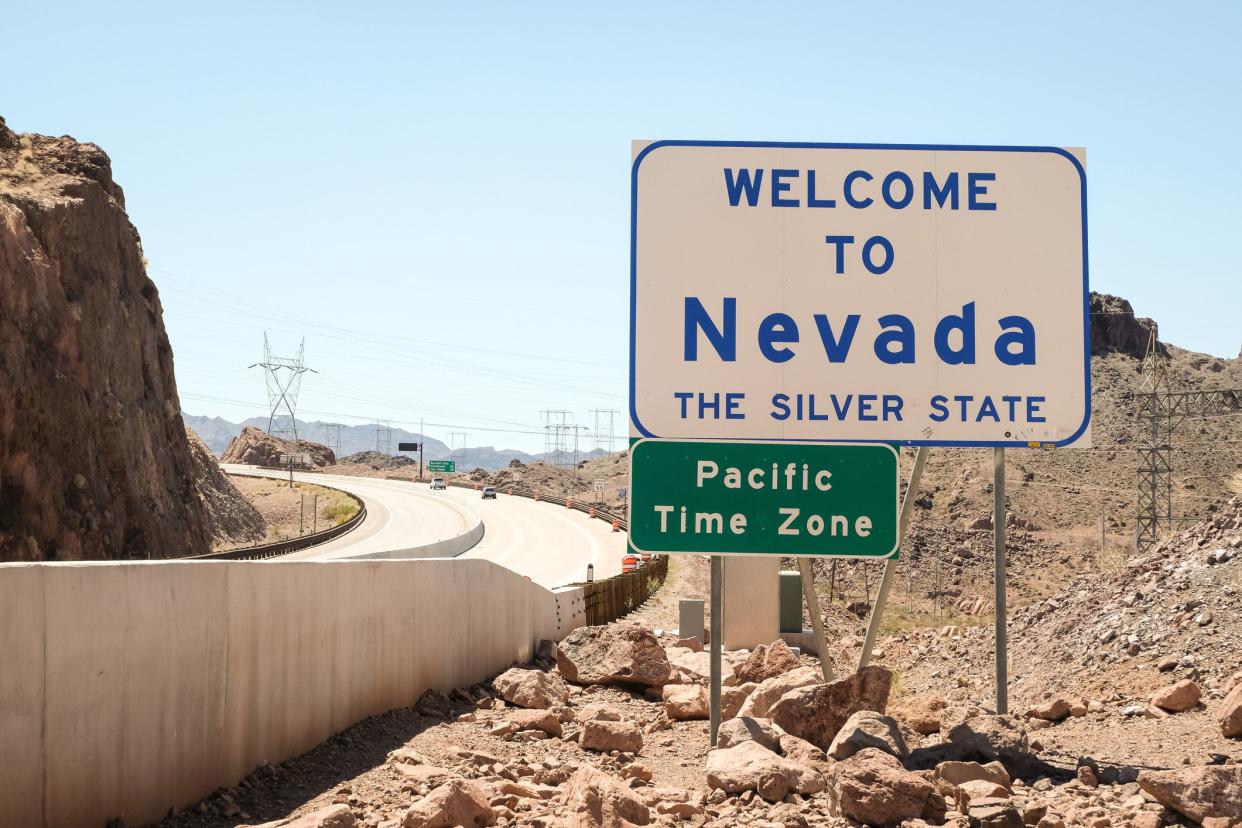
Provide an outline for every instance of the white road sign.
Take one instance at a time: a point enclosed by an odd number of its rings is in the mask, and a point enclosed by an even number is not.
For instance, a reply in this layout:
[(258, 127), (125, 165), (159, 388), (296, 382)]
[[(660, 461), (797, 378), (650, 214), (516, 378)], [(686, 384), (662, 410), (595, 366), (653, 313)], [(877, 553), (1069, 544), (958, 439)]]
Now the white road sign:
[(1004, 446), (1087, 444), (1090, 406), (1086, 186), (1082, 151), (1043, 147), (749, 143), (664, 141), (635, 143), (632, 173), (631, 301), (631, 424), (634, 437), (772, 440), (879, 440), (931, 445)]

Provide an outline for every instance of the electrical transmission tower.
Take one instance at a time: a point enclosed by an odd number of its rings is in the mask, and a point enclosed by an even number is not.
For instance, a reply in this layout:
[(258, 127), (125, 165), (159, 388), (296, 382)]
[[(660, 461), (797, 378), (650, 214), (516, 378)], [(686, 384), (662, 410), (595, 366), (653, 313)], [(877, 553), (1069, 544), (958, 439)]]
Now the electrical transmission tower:
[(392, 432), (391, 421), (376, 420), (374, 424), (376, 443), (375, 451), (380, 454), (391, 455), (392, 441)]
[(344, 424), (336, 423), (323, 423), (324, 435), (324, 445), (333, 450), (334, 454), (339, 457), (341, 452), (341, 431)]
[[(297, 397), (299, 393), (302, 375), (307, 371), (318, 373), (304, 364), (304, 337), (299, 346), (297, 356), (293, 358), (276, 357), (272, 354), (268, 337), (265, 331), (264, 338), (264, 360), (248, 367), (262, 367), (265, 371), (265, 378), (269, 407), (269, 421), (266, 432), (272, 436), (288, 435), (296, 446), (298, 440), (296, 414)], [(282, 408), (287, 412), (289, 423), (287, 428), (281, 427), (273, 428), (277, 422)]]
[[(460, 460), (463, 472), (466, 466), (467, 442), (470, 435), (466, 432), (452, 432), (450, 435), (450, 454), (456, 458), (458, 450), (460, 450)], [(460, 442), (460, 447), (457, 446)]]
[(564, 436), (572, 432), (572, 465), (575, 477), (577, 477), (578, 467), (579, 434), (583, 431), (588, 431), (587, 427), (583, 425), (569, 424), (562, 426), (561, 432)]
[(568, 445), (568, 432), (571, 427), (570, 422), (571, 413), (567, 410), (554, 410), (548, 409), (540, 412), (544, 421), (545, 435), (545, 455), (554, 466), (564, 467), (567, 463)]
[(606, 450), (610, 453), (614, 451), (615, 438), (614, 434), (615, 420), (621, 412), (613, 409), (602, 410), (596, 409), (590, 412), (594, 418), (593, 449), (598, 450)]
[(1227, 389), (1176, 392), (1169, 389), (1168, 364), (1158, 340), (1158, 331), (1153, 323), (1143, 364), (1140, 390), (1132, 395), (1139, 408), (1139, 417), (1146, 427), (1137, 450), (1139, 454), (1136, 542), (1136, 550), (1141, 554), (1156, 543), (1161, 532), (1172, 528), (1175, 522), (1172, 501), (1173, 479), (1173, 435), (1178, 425), (1188, 417), (1199, 417), (1242, 412), (1242, 389)]

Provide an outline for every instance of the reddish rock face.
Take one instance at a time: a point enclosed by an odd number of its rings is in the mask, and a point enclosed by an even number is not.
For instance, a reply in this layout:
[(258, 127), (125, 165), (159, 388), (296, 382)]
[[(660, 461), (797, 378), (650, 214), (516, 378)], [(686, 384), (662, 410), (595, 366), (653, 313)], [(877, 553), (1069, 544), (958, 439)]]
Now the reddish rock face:
[(253, 426), (246, 426), (239, 435), (233, 438), (225, 448), (220, 462), (272, 467), (280, 465), (280, 455), (285, 454), (307, 454), (309, 460), (314, 466), (321, 467), (336, 464), (336, 457), (332, 450), (321, 444), (304, 440), (292, 441), (270, 435)]
[(147, 559), (207, 553), (211, 543), (207, 509), (198, 495), (173, 372), (173, 355), (164, 328), (158, 290), (146, 275), (139, 235), (126, 216), (122, 189), (112, 181), (109, 157), (98, 147), (66, 138), (14, 134), (0, 119), (0, 389), (0, 560)]

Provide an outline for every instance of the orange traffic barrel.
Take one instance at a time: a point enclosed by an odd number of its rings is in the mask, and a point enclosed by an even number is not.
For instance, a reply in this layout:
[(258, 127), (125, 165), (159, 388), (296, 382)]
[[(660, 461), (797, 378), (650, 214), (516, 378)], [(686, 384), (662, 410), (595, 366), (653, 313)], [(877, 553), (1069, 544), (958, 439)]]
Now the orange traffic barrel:
[(623, 557), (622, 566), (622, 571), (623, 573), (636, 571), (638, 567), (638, 557), (635, 555), (627, 555)]

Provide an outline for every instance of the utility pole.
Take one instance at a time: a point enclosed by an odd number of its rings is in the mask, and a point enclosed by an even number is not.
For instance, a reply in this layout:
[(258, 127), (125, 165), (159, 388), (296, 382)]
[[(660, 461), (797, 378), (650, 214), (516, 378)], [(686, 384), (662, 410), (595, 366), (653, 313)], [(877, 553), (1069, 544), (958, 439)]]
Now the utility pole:
[[(262, 362), (253, 364), (248, 368), (261, 367), (265, 372), (265, 381), (269, 405), (269, 420), (266, 433), (273, 436), (289, 434), (296, 449), (298, 441), (296, 414), (296, 407), (302, 376), (305, 372), (318, 373), (313, 369), (308, 368), (304, 362), (304, 337), (299, 347), (297, 356), (292, 358), (278, 357), (272, 354), (269, 340), (265, 331), (264, 336), (264, 358)], [(273, 428), (283, 408), (289, 418), (289, 428)]]
[(544, 421), (545, 435), (545, 454), (554, 466), (562, 467), (566, 464), (564, 456), (567, 452), (567, 430), (573, 427), (569, 423), (571, 412), (564, 410), (547, 409), (540, 412)]

